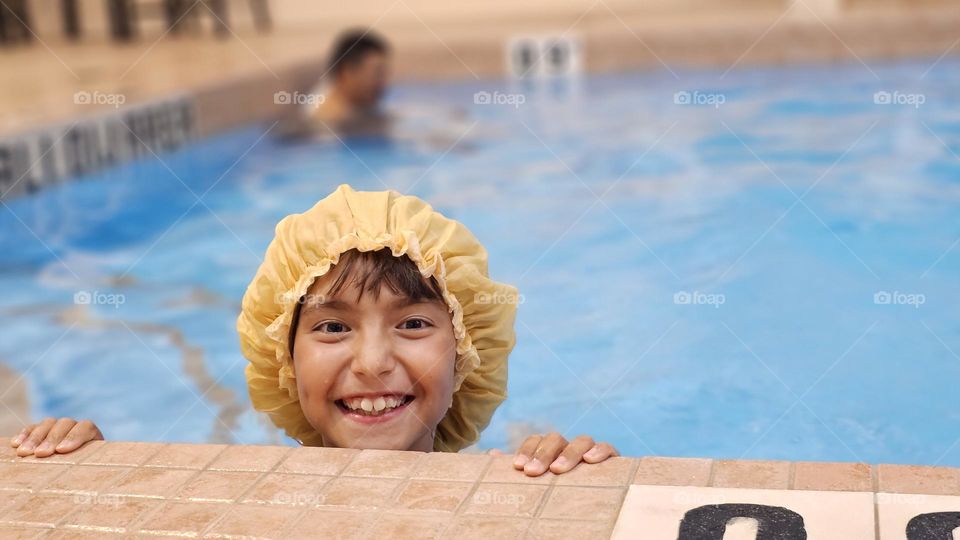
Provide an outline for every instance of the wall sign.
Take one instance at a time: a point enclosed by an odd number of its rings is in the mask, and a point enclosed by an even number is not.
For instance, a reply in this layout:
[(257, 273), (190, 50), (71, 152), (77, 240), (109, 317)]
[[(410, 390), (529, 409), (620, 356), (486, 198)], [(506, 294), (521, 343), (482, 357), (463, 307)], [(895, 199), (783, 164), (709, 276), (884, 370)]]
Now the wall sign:
[(520, 36), (509, 40), (507, 48), (507, 68), (510, 75), (517, 78), (540, 77), (570, 76), (580, 74), (583, 69), (583, 61), (582, 46), (578, 37), (567, 35), (555, 36)]
[(630, 487), (619, 516), (612, 538), (616, 540), (638, 539), (653, 540), (808, 540), (875, 540), (879, 530), (879, 540), (955, 540), (960, 537), (960, 496), (939, 496), (859, 492), (741, 489), (634, 485)]
[(63, 124), (0, 140), (0, 198), (6, 199), (84, 175), (146, 155), (159, 154), (179, 148), (194, 137), (194, 125), (193, 100), (187, 96), (159, 102), (122, 108), (118, 111), (82, 120), (74, 124)]

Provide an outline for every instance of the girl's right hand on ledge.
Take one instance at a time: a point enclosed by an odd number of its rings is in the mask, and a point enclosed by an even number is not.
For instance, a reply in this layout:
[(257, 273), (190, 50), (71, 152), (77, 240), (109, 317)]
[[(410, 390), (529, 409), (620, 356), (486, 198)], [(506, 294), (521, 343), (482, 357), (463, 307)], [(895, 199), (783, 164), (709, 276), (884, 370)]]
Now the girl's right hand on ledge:
[(47, 457), (57, 453), (62, 454), (72, 452), (87, 442), (93, 440), (104, 440), (103, 434), (94, 423), (88, 420), (77, 421), (69, 418), (56, 419), (48, 418), (37, 424), (28, 425), (17, 435), (11, 439), (11, 446), (17, 449), (17, 455), (22, 457), (33, 455), (39, 458)]

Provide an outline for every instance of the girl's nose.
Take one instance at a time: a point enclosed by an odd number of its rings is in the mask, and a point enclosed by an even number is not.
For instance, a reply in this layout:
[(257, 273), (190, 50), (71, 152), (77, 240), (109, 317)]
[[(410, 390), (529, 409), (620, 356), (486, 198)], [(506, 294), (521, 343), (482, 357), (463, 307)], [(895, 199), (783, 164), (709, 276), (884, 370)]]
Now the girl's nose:
[(395, 362), (388, 339), (368, 336), (358, 341), (351, 367), (355, 374), (377, 377), (390, 373), (395, 368)]

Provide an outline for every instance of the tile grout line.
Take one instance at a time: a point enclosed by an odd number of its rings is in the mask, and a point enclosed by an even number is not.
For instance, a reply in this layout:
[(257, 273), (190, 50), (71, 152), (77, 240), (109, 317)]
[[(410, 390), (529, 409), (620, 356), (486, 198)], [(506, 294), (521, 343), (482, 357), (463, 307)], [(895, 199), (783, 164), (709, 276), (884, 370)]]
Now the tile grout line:
[[(201, 472), (256, 472), (260, 474), (250, 487), (225, 505), (226, 507), (220, 515), (209, 523), (196, 534), (198, 538), (206, 536), (210, 530), (214, 528), (222, 522), (236, 507), (240, 505), (239, 501), (251, 490), (255, 488), (266, 475), (275, 470), (292, 455), (296, 448), (287, 448), (286, 450), (271, 467), (264, 471), (246, 471), (240, 470), (230, 471), (226, 471), (218, 469), (209, 469), (209, 465), (215, 463), (217, 458), (221, 456), (230, 446), (221, 451), (217, 456), (209, 462), (206, 468), (193, 477), (190, 481), (196, 478)], [(186, 500), (185, 502), (192, 504), (205, 504), (202, 502)], [(186, 483), (181, 488), (185, 487)]]
[(870, 464), (871, 487), (873, 491), (872, 502), (873, 502), (874, 524), (874, 532), (875, 540), (880, 540), (879, 513), (878, 497), (879, 489), (879, 467)]

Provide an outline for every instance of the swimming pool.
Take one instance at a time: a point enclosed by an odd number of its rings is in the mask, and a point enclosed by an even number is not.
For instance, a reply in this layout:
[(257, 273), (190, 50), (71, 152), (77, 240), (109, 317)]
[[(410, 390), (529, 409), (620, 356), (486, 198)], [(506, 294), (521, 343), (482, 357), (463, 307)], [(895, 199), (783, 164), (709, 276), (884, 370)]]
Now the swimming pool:
[[(528, 430), (554, 430), (612, 441), (624, 454), (916, 463), (960, 466), (960, 318), (956, 313), (960, 255), (960, 63), (928, 60), (901, 64), (678, 72), (599, 76), (573, 82), (510, 83), (501, 81), (399, 86), (390, 98), (393, 106), (458, 119), (437, 142), (281, 143), (257, 126), (206, 140), (159, 159), (147, 159), (11, 201), (0, 212), (0, 360), (25, 377), (34, 416), (91, 417), (114, 439), (248, 443), (285, 442), (249, 405), (234, 325), (241, 297), (281, 216), (304, 210), (344, 181), (360, 189), (393, 188), (420, 196), (470, 228), (489, 249), (492, 277), (519, 286), (518, 344), (511, 358), (510, 395), (481, 439), (481, 448), (502, 447)], [(427, 121), (416, 129), (438, 129), (445, 121)]]

